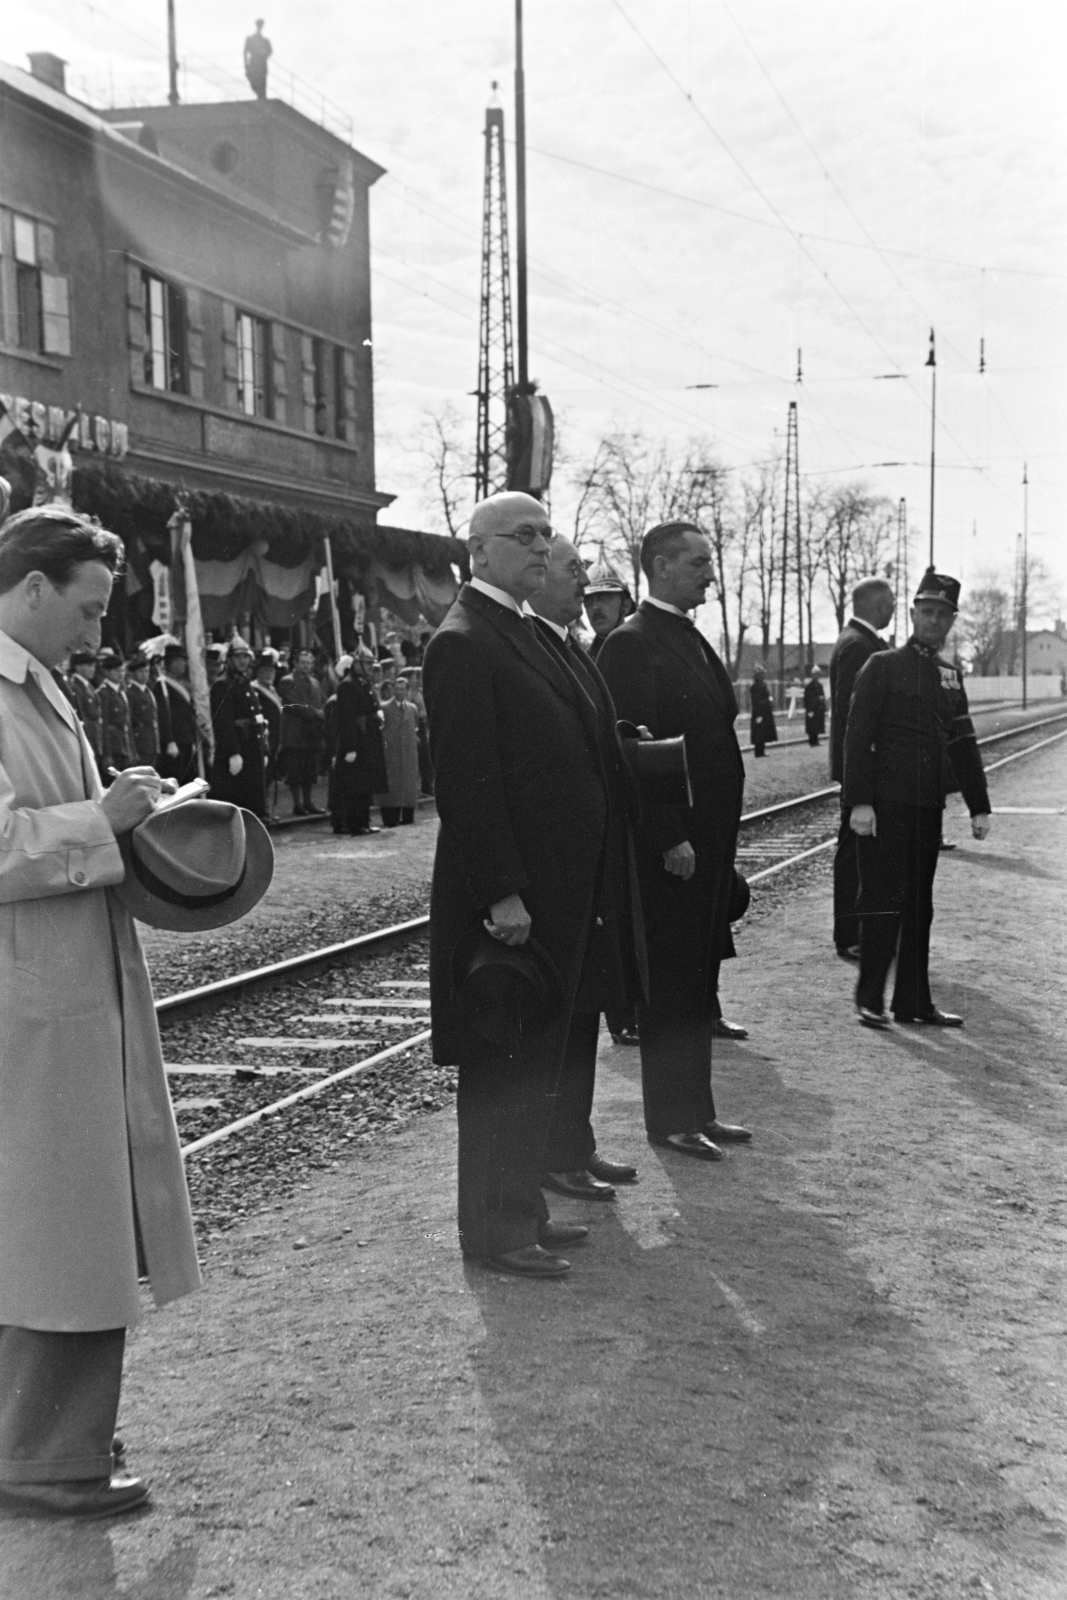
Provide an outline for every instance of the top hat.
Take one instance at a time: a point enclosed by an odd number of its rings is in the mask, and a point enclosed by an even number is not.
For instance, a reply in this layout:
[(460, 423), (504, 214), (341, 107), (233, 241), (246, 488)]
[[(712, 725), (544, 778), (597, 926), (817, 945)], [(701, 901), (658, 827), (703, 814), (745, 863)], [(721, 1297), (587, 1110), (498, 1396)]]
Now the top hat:
[(559, 1018), (563, 1002), (563, 987), (558, 971), (546, 951), (531, 937), (522, 946), (509, 946), (496, 939), (480, 923), (461, 936), (453, 950), (452, 981), (454, 999), (464, 1020), (480, 1037), (494, 1044), (513, 1046), (525, 1039), (543, 1032)]
[(916, 602), (920, 600), (936, 600), (948, 605), (954, 613), (958, 611), (958, 605), (961, 588), (960, 582), (952, 577), (937, 573), (931, 565), (925, 572), (920, 582), (914, 598)]
[(241, 918), (260, 900), (271, 882), (274, 862), (273, 846), (263, 823), (251, 813), (228, 803), (206, 798), (179, 799), (173, 803), (161, 802), (141, 824), (118, 839), (126, 870), (123, 881), (112, 890), (135, 918), (154, 927), (182, 933), (222, 927)]
[(638, 784), (643, 804), (692, 808), (693, 799), (688, 770), (684, 735), (665, 739), (641, 739), (634, 724), (620, 719), (616, 725), (624, 753)]
[(583, 595), (583, 599), (599, 593), (629, 593), (628, 586), (612, 565), (604, 559), (588, 569), (588, 582)]

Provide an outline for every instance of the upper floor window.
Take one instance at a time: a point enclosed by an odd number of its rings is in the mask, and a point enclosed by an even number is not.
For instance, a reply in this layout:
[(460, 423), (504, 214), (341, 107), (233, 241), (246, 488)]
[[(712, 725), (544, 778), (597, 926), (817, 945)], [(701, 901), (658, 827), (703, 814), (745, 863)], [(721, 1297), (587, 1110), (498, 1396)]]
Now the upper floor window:
[(183, 393), (188, 389), (187, 361), (186, 317), (184, 297), (180, 289), (145, 270), (142, 275), (145, 327), (144, 348), (144, 383), (153, 388)]
[(52, 226), (11, 211), (0, 213), (0, 301), (3, 313), (3, 336), (6, 342), (30, 352), (69, 355), (71, 351), (69, 285), (67, 277), (54, 271), (55, 235)]
[(271, 377), (271, 324), (265, 320), (243, 312), (238, 312), (236, 319), (237, 374), (237, 407), (247, 415), (273, 417), (273, 399)]

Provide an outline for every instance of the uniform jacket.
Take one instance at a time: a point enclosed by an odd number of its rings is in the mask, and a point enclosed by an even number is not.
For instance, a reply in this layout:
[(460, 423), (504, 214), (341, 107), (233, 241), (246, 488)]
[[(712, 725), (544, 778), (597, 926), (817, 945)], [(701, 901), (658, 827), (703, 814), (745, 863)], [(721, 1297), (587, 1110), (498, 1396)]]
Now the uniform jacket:
[(77, 713), (99, 768), (104, 756), (103, 725), (99, 697), (95, 688), (76, 671), (72, 671), (69, 678), (70, 687)]
[(466, 584), (426, 650), (423, 672), (440, 828), (434, 866), (431, 906), (431, 991), (434, 1058), (441, 1065), (483, 1059), (490, 1049), (466, 1026), (453, 1005), (451, 956), (460, 935), (481, 921), (490, 905), (513, 893), (520, 895), (532, 919), (532, 935), (547, 951), (560, 973), (566, 995), (560, 1049), (580, 976), (606, 832), (607, 800), (595, 709), (586, 692), (539, 637), (534, 625)]
[(904, 647), (874, 654), (857, 676), (846, 732), (842, 801), (849, 806), (890, 802), (919, 807), (943, 807), (947, 793), (960, 789), (972, 815), (988, 813), (990, 802), (960, 669), (911, 639)]
[(319, 683), (312, 675), (298, 670), (282, 678), (278, 688), (283, 707), (281, 727), (281, 748), (286, 749), (320, 749), (324, 742), (324, 711), (325, 696)]
[(129, 706), (124, 689), (104, 679), (97, 691), (101, 710), (103, 754), (104, 763), (120, 771), (136, 762)]
[(276, 757), (280, 747), (282, 711), (282, 703), (279, 693), (272, 687), (267, 687), (253, 679), (251, 685), (258, 702), (258, 709), (265, 719), (266, 728), (265, 745), (267, 755), (273, 761)]
[(156, 700), (151, 688), (131, 679), (126, 688), (134, 750), (134, 762), (155, 766), (160, 754), (159, 721)]
[(417, 805), (419, 789), (418, 746), (417, 730), (418, 716), (414, 703), (407, 701), (401, 703), (394, 698), (381, 706), (384, 717), (382, 732), (388, 791), (377, 794), (376, 803), (387, 808), (412, 808)]
[(140, 1319), (135, 1207), (145, 1264), (157, 1305), (198, 1288), (199, 1280), (189, 1203), (163, 1067), (150, 983), (134, 922), (108, 889), (124, 877), (119, 847), (99, 803), (102, 792), (89, 745), (44, 668), (36, 665), (44, 687), (27, 671), (33, 659), (7, 636), (0, 633), (0, 1323), (57, 1331), (87, 1331), (134, 1325)]
[(180, 684), (164, 675), (156, 683), (153, 690), (159, 714), (159, 734), (161, 750), (165, 752), (172, 742), (181, 748), (195, 748), (198, 742), (198, 730), (190, 691), (187, 684)]
[[(334, 779), (343, 793), (355, 796), (371, 795), (382, 791), (388, 784), (382, 736), (376, 697), (362, 676), (350, 675), (338, 685), (330, 719), (330, 740), (329, 751), (334, 763)], [(350, 754), (356, 755), (354, 762), (344, 759)]]
[[(213, 797), (241, 806), (262, 817), (265, 812), (265, 761), (262, 736), (264, 724), (259, 697), (248, 680), (228, 674), (211, 684), (210, 697), (215, 748), (211, 777), (211, 790)], [(229, 762), (234, 755), (242, 757), (242, 769), (237, 775), (230, 773)]]
[(890, 647), (873, 632), (853, 617), (844, 628), (834, 646), (829, 666), (831, 713), (830, 744), (830, 776), (833, 781), (842, 782), (844, 770), (844, 748), (847, 720), (856, 678), (862, 667), (872, 655)]

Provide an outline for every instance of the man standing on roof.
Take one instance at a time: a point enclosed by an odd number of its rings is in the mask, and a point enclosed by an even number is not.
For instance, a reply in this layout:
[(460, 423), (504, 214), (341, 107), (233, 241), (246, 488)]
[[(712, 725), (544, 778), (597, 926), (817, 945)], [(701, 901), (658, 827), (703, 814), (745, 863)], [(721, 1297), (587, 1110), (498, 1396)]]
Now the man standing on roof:
[(266, 99), (268, 62), (272, 54), (272, 45), (263, 33), (264, 19), (257, 19), (255, 23), (256, 32), (246, 38), (244, 46), (244, 65), (246, 76), (257, 98)]
[(957, 616), (960, 582), (930, 569), (923, 576), (911, 611), (912, 635), (902, 648), (872, 654), (857, 678), (846, 729), (842, 804), (850, 808), (850, 826), (858, 841), (860, 941), (860, 971), (855, 1000), (861, 1024), (882, 1030), (891, 1024), (883, 1008), (885, 983), (895, 955), (896, 975), (891, 1005), (895, 1021), (945, 1027), (962, 1027), (963, 1017), (941, 1011), (932, 1000), (928, 971), (934, 883), (946, 795), (959, 788), (971, 814), (973, 837), (984, 840), (990, 828), (990, 806), (982, 762), (969, 712), (961, 670), (940, 654)]

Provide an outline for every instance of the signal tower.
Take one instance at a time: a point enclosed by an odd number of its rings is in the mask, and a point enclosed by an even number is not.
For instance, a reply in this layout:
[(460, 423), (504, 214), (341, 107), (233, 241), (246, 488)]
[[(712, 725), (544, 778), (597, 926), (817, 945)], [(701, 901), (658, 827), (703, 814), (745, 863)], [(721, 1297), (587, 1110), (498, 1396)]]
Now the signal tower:
[(504, 140), (504, 113), (500, 107), (491, 105), (485, 110), (485, 173), (483, 199), (477, 429), (475, 475), (475, 499), (480, 500), (507, 487), (508, 471), (506, 441), (508, 397), (514, 386), (511, 280)]

